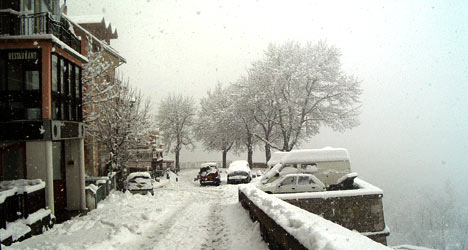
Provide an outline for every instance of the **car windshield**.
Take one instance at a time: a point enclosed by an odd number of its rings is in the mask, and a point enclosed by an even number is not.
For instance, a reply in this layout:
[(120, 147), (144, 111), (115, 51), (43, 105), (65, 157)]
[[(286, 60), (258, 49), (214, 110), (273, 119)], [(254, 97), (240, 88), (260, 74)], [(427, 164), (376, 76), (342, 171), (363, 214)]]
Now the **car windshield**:
[(332, 0), (98, 0), (1, 0), (0, 7), (0, 249), (386, 249), (468, 249), (468, 1), (416, 0), (412, 1)]

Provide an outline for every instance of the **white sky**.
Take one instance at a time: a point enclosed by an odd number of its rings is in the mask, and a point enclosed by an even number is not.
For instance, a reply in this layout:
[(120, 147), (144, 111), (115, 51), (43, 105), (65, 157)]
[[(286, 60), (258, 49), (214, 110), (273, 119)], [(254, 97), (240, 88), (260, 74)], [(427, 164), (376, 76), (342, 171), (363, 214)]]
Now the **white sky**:
[[(68, 0), (68, 15), (102, 14), (118, 29), (119, 38), (110, 42), (128, 61), (120, 70), (131, 82), (151, 98), (156, 108), (160, 99), (172, 92), (180, 92), (198, 99), (218, 82), (229, 83), (239, 78), (252, 61), (260, 58), (268, 43), (290, 40), (309, 41), (325, 40), (341, 49), (343, 68), (360, 79), (363, 87), (361, 125), (344, 133), (338, 133), (325, 129), (301, 148), (331, 146), (348, 148), (352, 157), (354, 170), (377, 183), (393, 178), (383, 189), (398, 185), (414, 185), (420, 187), (439, 178), (448, 179), (464, 188), (468, 183), (468, 45), (468, 2), (456, 1), (294, 1), (249, 0), (223, 1), (207, 0), (203, 1), (135, 0)], [(180, 160), (220, 160), (221, 153), (206, 154), (200, 149), (194, 152), (184, 152)], [(261, 160), (265, 157), (262, 152), (255, 154), (255, 159)], [(231, 160), (239, 157), (230, 155)]]

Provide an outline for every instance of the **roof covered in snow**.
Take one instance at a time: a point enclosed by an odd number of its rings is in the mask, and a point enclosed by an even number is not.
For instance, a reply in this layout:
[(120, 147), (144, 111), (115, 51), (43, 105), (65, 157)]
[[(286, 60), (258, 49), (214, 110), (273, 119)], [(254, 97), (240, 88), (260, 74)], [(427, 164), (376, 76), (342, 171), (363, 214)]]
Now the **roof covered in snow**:
[(282, 158), (281, 163), (287, 164), (288, 163), (309, 163), (329, 161), (340, 161), (349, 160), (349, 155), (347, 150), (343, 148), (335, 148), (328, 147), (321, 149), (310, 149), (294, 150), (289, 152)]
[(105, 22), (105, 26), (108, 27), (109, 23), (110, 22), (106, 21), (103, 15), (83, 15), (81, 16), (70, 16), (73, 20), (74, 21), (79, 24), (99, 23), (103, 22), (103, 21)]
[(281, 162), (281, 159), (287, 155), (289, 153), (287, 152), (277, 151), (272, 154), (270, 159), (267, 163), (268, 166), (271, 167)]

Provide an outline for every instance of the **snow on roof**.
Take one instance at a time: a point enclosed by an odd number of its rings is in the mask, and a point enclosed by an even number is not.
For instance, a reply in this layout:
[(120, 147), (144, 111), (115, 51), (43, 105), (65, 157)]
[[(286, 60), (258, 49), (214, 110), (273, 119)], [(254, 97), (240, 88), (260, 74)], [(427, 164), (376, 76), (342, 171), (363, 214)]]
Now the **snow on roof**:
[(369, 195), (383, 195), (383, 191), (379, 188), (373, 185), (358, 178), (354, 178), (354, 182), (358, 187), (358, 189), (346, 190), (333, 191), (313, 192), (300, 193), (280, 194), (274, 194), (274, 196), (283, 200), (300, 199), (305, 199), (320, 198), (325, 199), (329, 198), (344, 197), (358, 196)]
[(71, 53), (78, 58), (83, 62), (87, 63), (88, 62), (88, 58), (87, 58), (78, 52), (76, 51), (68, 45), (52, 34), (35, 34), (33, 35), (21, 35), (9, 36), (11, 35), (4, 36), (0, 36), (1, 41), (2, 40), (14, 39), (23, 40), (44, 40), (46, 39), (51, 40), (55, 43), (62, 49), (63, 49), (68, 52)]
[(270, 159), (267, 163), (268, 166), (271, 167), (281, 162), (281, 159), (287, 155), (289, 153), (287, 152), (277, 151), (272, 154)]
[(127, 180), (129, 180), (138, 176), (144, 177), (151, 178), (151, 177), (150, 173), (146, 172), (132, 172), (134, 173), (130, 173), (127, 177)]
[[(101, 23), (105, 19), (103, 15), (84, 15), (80, 16), (68, 16), (75, 22), (81, 24), (97, 23)], [(106, 28), (107, 28), (109, 24), (106, 20), (105, 23)]]
[(366, 237), (355, 231), (352, 231), (312, 213), (306, 211), (298, 207), (276, 198), (275, 196), (267, 194), (251, 185), (244, 185), (239, 187), (239, 190), (245, 194), (251, 201), (290, 234), (298, 240), (302, 245), (308, 249), (328, 249), (332, 250), (339, 249), (358, 249), (365, 250), (391, 249)]
[(71, 18), (64, 14), (61, 15), (64, 17), (71, 23), (75, 26), (80, 29), (84, 32), (94, 40), (100, 43), (101, 46), (110, 53), (117, 57), (120, 60), (125, 63), (126, 63), (126, 59), (119, 54), (115, 49), (108, 44), (102, 41), (92, 34), (87, 30), (80, 25)]
[(235, 161), (234, 161), (229, 165), (228, 172), (229, 173), (236, 171), (246, 171), (250, 173), (250, 170), (248, 162), (244, 160), (237, 160)]
[(282, 158), (281, 163), (309, 163), (329, 161), (338, 161), (349, 160), (349, 155), (347, 150), (343, 148), (335, 148), (328, 147), (321, 149), (309, 149), (295, 150), (291, 151)]

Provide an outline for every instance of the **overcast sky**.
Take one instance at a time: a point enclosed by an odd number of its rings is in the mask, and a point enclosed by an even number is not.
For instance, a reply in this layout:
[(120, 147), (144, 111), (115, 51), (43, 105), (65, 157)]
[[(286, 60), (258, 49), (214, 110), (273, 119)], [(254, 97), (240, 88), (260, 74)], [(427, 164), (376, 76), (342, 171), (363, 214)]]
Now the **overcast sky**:
[[(325, 40), (341, 49), (344, 70), (358, 77), (363, 83), (361, 126), (344, 133), (338, 133), (325, 129), (301, 148), (330, 146), (349, 148), (354, 171), (377, 182), (388, 180), (383, 188), (390, 188), (396, 184), (411, 183), (420, 187), (441, 178), (466, 188), (468, 178), (468, 1), (351, 1), (276, 1), (266, 0), (224, 1), (206, 0), (202, 1), (130, 0), (68, 0), (68, 15), (102, 14), (118, 29), (119, 38), (110, 42), (128, 61), (120, 70), (131, 82), (151, 98), (156, 108), (160, 99), (172, 92), (179, 92), (199, 99), (218, 82), (229, 83), (239, 78), (252, 61), (259, 59), (269, 42), (279, 43), (287, 40), (310, 41)], [(222, 153), (204, 154), (199, 150), (182, 154), (181, 161), (220, 159)], [(255, 159), (264, 160), (263, 153), (257, 153)]]

